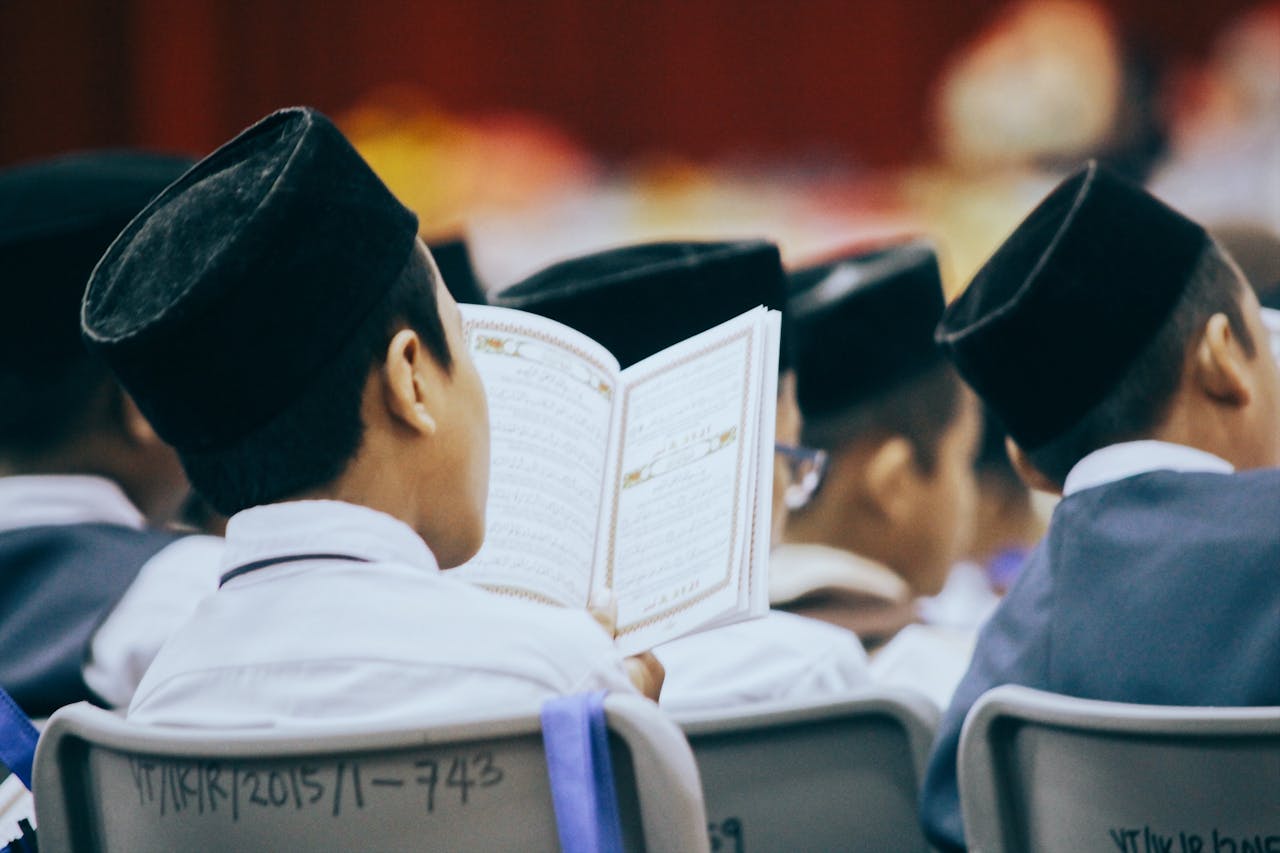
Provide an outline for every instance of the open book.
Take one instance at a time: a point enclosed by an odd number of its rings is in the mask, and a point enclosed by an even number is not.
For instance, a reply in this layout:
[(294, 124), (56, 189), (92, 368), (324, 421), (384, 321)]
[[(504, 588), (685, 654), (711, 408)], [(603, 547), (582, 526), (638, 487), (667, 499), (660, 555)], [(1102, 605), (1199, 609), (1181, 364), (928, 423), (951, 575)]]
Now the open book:
[(611, 592), (617, 604), (617, 646), (623, 654), (634, 654), (687, 633), (763, 614), (768, 609), (767, 568), (780, 314), (760, 307), (622, 370), (607, 349), (566, 326), (529, 313), (503, 308), (461, 305), (467, 345), (487, 388), (492, 436), (486, 542), (474, 559), (453, 571), (492, 590), (570, 607), (584, 607)]

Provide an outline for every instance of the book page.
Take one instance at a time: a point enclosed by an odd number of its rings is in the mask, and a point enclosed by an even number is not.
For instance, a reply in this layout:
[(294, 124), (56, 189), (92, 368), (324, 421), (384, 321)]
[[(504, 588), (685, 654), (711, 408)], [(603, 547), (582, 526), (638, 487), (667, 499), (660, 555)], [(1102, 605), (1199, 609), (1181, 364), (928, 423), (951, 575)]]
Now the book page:
[(491, 426), (490, 475), (485, 542), (477, 556), (454, 571), (467, 580), (500, 592), (566, 606), (585, 607), (589, 599), (608, 476), (618, 380), (617, 361), (602, 347), (568, 327), (526, 312), (487, 306), (462, 305), (465, 341), (485, 385)]
[(772, 485), (777, 403), (778, 371), (770, 366), (778, 364), (781, 334), (781, 312), (769, 311), (765, 331), (765, 355), (760, 396), (760, 420), (757, 432), (752, 476), (758, 484), (750, 536), (745, 542), (744, 561), (748, 568), (740, 573), (737, 609), (692, 630), (701, 631), (764, 615), (769, 609), (768, 584), (768, 561), (771, 548), (772, 520)]
[(623, 653), (637, 652), (689, 631), (739, 608), (743, 571), (747, 566), (758, 475), (756, 464), (767, 312), (760, 307), (635, 365), (623, 373), (620, 405), (621, 437), (616, 450), (616, 482), (602, 582), (614, 591), (618, 606), (618, 646)]
[(751, 615), (762, 616), (770, 609), (767, 578), (768, 564), (771, 549), (774, 467), (780, 350), (782, 327), (782, 313), (777, 311), (770, 311), (767, 318), (765, 352), (760, 399), (760, 423), (757, 435), (757, 480), (759, 484), (749, 556), (750, 566), (746, 574), (746, 609)]

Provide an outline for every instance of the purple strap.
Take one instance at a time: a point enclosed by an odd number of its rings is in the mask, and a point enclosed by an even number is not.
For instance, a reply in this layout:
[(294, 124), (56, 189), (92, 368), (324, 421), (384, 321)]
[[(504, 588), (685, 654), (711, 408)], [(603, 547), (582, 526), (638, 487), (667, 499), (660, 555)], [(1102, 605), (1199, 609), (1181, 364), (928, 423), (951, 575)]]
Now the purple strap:
[(542, 705), (541, 718), (546, 759), (559, 838), (563, 853), (623, 853), (621, 824), (612, 770), (604, 708), (605, 691), (553, 698)]

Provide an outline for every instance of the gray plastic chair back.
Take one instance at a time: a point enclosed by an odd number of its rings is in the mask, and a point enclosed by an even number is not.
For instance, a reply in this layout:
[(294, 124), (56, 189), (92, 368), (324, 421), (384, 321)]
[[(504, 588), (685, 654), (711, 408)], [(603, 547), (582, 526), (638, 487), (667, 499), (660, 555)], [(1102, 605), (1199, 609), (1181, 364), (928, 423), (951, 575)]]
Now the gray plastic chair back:
[[(57, 711), (39, 740), (33, 782), (41, 849), (55, 852), (233, 850), (248, 851), (327, 850), (553, 851), (559, 849), (537, 710), (505, 718), (378, 731), (222, 731), (136, 726), (109, 712), (81, 703)], [(686, 741), (673, 723), (648, 700), (622, 695), (608, 697), (605, 705), (627, 850), (694, 852), (708, 848), (696, 766)]]
[(929, 849), (918, 825), (918, 791), (940, 713), (925, 697), (902, 689), (877, 689), (819, 703), (759, 706), (730, 713), (685, 715), (679, 719), (699, 765), (712, 848), (723, 853), (796, 851), (919, 851)]
[(1150, 706), (1078, 699), (1009, 684), (986, 692), (972, 708), (962, 731), (959, 754), (960, 794), (969, 850), (984, 853), (1097, 850), (1184, 853), (1234, 853), (1280, 851), (1280, 707), (1246, 708)]

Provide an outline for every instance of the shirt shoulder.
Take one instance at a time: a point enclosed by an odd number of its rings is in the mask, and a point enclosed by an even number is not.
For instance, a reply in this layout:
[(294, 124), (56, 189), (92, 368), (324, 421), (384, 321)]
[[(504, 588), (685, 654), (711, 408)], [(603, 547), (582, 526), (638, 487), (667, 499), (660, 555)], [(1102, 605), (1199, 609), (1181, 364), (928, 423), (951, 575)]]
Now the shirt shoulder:
[(832, 625), (782, 611), (771, 610), (763, 617), (688, 635), (654, 649), (667, 672), (660, 703), (665, 710), (677, 712), (732, 708), (760, 702), (830, 696), (856, 689), (870, 683), (866, 653), (854, 633)]
[[(513, 701), (595, 689), (634, 691), (612, 641), (586, 613), (500, 596), (443, 574), (394, 563), (340, 565), (281, 573), (264, 580), (247, 576), (227, 585), (203, 602), (192, 619), (164, 648), (141, 685), (130, 714), (208, 717), (200, 705), (224, 708), (223, 720), (241, 703), (246, 713), (272, 718), (386, 714), (397, 708), (414, 713), (442, 713), (497, 702), (504, 696)], [(289, 699), (289, 694), (312, 697), (304, 701)]]
[(201, 600), (217, 590), (224, 541), (217, 537), (193, 535), (172, 539), (145, 562), (131, 584), (95, 632), (84, 666), (84, 681), (108, 704), (118, 707), (127, 706), (143, 675), (166, 640), (192, 616)]

